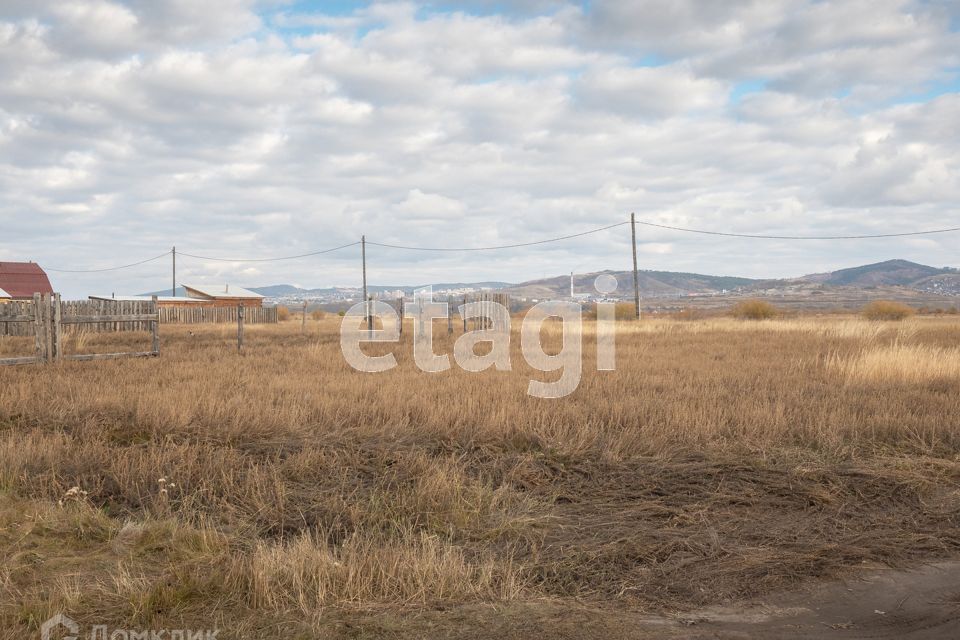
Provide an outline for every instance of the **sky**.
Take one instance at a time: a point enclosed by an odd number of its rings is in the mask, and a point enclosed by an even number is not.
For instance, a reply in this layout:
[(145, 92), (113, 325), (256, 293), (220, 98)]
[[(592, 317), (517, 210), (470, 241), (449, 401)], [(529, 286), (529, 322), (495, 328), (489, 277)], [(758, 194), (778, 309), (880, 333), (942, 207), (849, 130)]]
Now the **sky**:
[[(456, 248), (519, 243), (578, 233), (629, 219), (725, 232), (784, 235), (836, 235), (902, 232), (960, 226), (960, 6), (959, 0), (693, 0), (460, 2), (335, 2), (265, 0), (2, 0), (0, 12), (0, 260), (32, 260), (49, 269), (101, 269), (137, 262), (170, 251), (227, 259), (178, 258), (178, 282), (258, 286), (286, 283), (302, 286), (360, 285), (360, 247), (300, 259), (268, 262), (232, 261), (298, 255), (366, 239), (387, 244)], [(640, 226), (637, 233), (640, 268), (782, 278), (900, 257), (938, 266), (960, 266), (958, 234), (838, 242), (753, 240), (689, 234)], [(561, 242), (493, 252), (413, 252), (368, 245), (368, 279), (374, 284), (526, 279), (631, 266), (629, 229), (624, 226)], [(55, 288), (68, 297), (138, 293), (170, 286), (170, 257), (99, 274), (49, 272)]]

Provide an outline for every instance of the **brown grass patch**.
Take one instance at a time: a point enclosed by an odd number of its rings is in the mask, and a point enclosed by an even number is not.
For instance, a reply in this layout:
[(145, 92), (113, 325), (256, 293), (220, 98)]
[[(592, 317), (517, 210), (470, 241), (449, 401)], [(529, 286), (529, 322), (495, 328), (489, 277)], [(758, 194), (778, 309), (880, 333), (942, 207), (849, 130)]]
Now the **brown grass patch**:
[(913, 384), (960, 381), (960, 349), (921, 345), (894, 344), (885, 346), (866, 349), (853, 356), (835, 362), (835, 366), (849, 382), (860, 384), (883, 383), (895, 382)]
[(865, 305), (861, 311), (861, 315), (866, 319), (879, 321), (902, 320), (912, 316), (916, 313), (915, 309), (905, 304), (896, 301), (878, 300)]
[(779, 310), (772, 304), (766, 301), (757, 299), (750, 299), (738, 303), (731, 309), (731, 315), (739, 319), (756, 320), (766, 320), (774, 318), (781, 314)]
[[(31, 635), (51, 611), (63, 610), (84, 621), (126, 628), (204, 628), (212, 621), (242, 637), (314, 636), (329, 629), (330, 615), (349, 616), (371, 607), (387, 617), (420, 608), (519, 601), (600, 602), (635, 611), (671, 610), (743, 597), (869, 562), (898, 563), (960, 551), (960, 379), (946, 363), (956, 363), (960, 324), (951, 318), (916, 318), (897, 326), (846, 318), (742, 322), (729, 318), (624, 322), (618, 326), (618, 370), (595, 371), (594, 326), (585, 325), (583, 381), (571, 397), (549, 402), (525, 395), (528, 379), (556, 379), (528, 368), (512, 335), (512, 371), (422, 373), (414, 368), (409, 330), (402, 344), (366, 345), (370, 353), (394, 352), (400, 366), (380, 375), (350, 370), (339, 353), (338, 318), (330, 316), (301, 334), (299, 323), (247, 327), (245, 356), (236, 354), (233, 326), (164, 327), (162, 358), (0, 369), (0, 627)], [(83, 348), (110, 351), (144, 336), (90, 334)], [(453, 339), (439, 323), (436, 353), (451, 353)], [(547, 349), (559, 348), (559, 324), (543, 331)], [(58, 505), (74, 486), (84, 491)]]

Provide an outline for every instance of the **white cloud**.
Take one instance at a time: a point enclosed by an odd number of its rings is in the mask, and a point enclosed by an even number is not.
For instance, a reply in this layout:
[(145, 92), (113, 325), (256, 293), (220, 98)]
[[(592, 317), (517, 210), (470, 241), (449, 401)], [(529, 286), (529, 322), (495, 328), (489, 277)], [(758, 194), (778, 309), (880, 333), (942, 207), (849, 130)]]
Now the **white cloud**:
[[(506, 15), (490, 3), (431, 5), (380, 2), (345, 14), (299, 13), (285, 3), (86, 0), (10, 2), (0, 8), (0, 213), (4, 231), (0, 255), (64, 267), (105, 266), (149, 257), (175, 244), (183, 251), (218, 257), (289, 255), (367, 238), (407, 245), (469, 246), (519, 242), (575, 232), (624, 219), (633, 210), (643, 219), (720, 230), (803, 233), (885, 231), (949, 226), (960, 183), (960, 98), (955, 91), (959, 49), (951, 3), (777, 0), (716, 2), (646, 0), (633, 3), (594, 1), (586, 11), (578, 4), (535, 0)], [(950, 237), (930, 237), (924, 243), (876, 242), (835, 246), (719, 240), (643, 228), (644, 267), (748, 275), (790, 275), (868, 260), (903, 257), (940, 264), (955, 261)], [(573, 263), (615, 268), (629, 265), (628, 238), (620, 229), (568, 242), (497, 254), (448, 255), (371, 249), (371, 280), (394, 283), (491, 278), (514, 280), (566, 272)], [(312, 285), (357, 281), (353, 249), (311, 260), (257, 264), (180, 261), (184, 274), (252, 285), (291, 281)], [(166, 285), (167, 264), (154, 263), (108, 276), (54, 276), (59, 288), (73, 296), (106, 289), (135, 292)]]
[(590, 71), (581, 77), (576, 90), (577, 96), (582, 103), (603, 111), (614, 112), (638, 119), (648, 117), (662, 118), (680, 115), (693, 111), (722, 108), (726, 103), (729, 89), (726, 85), (715, 80), (695, 77), (689, 70), (677, 65), (634, 68), (622, 67), (609, 67)]

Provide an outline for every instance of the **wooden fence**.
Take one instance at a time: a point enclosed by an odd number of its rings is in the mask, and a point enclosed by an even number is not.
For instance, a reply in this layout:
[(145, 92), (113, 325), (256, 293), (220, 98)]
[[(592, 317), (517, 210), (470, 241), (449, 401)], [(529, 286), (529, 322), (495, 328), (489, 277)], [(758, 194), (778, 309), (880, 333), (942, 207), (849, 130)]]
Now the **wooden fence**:
[[(150, 331), (156, 309), (152, 301), (119, 301), (92, 300), (88, 301), (61, 301), (60, 306), (61, 314), (64, 319), (62, 330), (67, 333), (80, 332)], [(0, 336), (30, 336), (35, 334), (34, 326), (11, 320), (11, 316), (15, 316), (33, 313), (34, 301), (19, 301), (0, 305)], [(84, 323), (72, 322), (71, 318), (99, 316), (103, 318), (121, 316), (127, 317), (136, 315), (151, 316), (150, 320), (132, 320), (126, 319), (122, 321), (108, 320), (99, 321), (95, 323)]]
[[(182, 306), (161, 306), (159, 310), (161, 323), (195, 324), (200, 323), (232, 323), (238, 321), (238, 307), (205, 307), (197, 305), (184, 305)], [(244, 307), (244, 324), (255, 324), (278, 323), (277, 307)]]
[[(488, 330), (494, 328), (493, 318), (501, 313), (495, 305), (500, 305), (505, 308), (509, 316), (511, 302), (509, 294), (485, 291), (464, 295), (461, 299), (450, 299), (450, 313), (451, 317), (456, 306), (469, 303), (479, 303), (481, 316), (468, 319), (462, 318), (464, 332), (469, 331), (468, 326), (472, 326), (472, 330)], [(448, 327), (448, 332), (452, 332), (452, 327)]]
[[(66, 301), (61, 303), (62, 314), (66, 318), (77, 316), (120, 316), (153, 314), (155, 309), (151, 301), (90, 300), (86, 301)], [(159, 311), (159, 321), (164, 324), (231, 323), (237, 322), (238, 307), (203, 307), (186, 305), (173, 307), (160, 306)], [(32, 325), (9, 318), (33, 314), (33, 303), (27, 300), (0, 304), (0, 336), (32, 336), (35, 332)], [(76, 331), (99, 332), (130, 331), (151, 331), (151, 323), (146, 321), (124, 321), (120, 322), (102, 322), (82, 325), (65, 323), (64, 330), (68, 333)], [(244, 323), (249, 324), (278, 323), (277, 307), (250, 307), (244, 309)]]
[[(470, 330), (488, 330), (496, 327), (492, 319), (502, 313), (494, 304), (502, 305), (509, 313), (511, 302), (509, 294), (485, 291), (458, 296), (448, 296), (446, 300), (448, 305), (447, 324), (447, 331), (452, 334), (454, 330), (454, 316), (458, 313), (458, 309), (461, 304), (474, 303), (480, 303), (480, 317), (461, 318), (464, 333)], [(402, 320), (405, 316), (404, 298), (399, 298), (395, 301), (384, 300), (398, 313), (398, 329), (402, 335), (403, 329), (403, 324)], [(418, 308), (421, 314), (416, 320), (419, 327), (423, 327), (424, 318), (422, 314), (423, 305), (419, 304)], [(415, 294), (413, 302), (420, 303), (420, 296)], [(373, 323), (369, 322), (371, 328)]]
[(14, 301), (0, 304), (0, 336), (32, 336), (35, 332), (33, 324), (34, 310), (33, 303), (28, 301)]
[[(33, 335), (35, 339), (35, 356), (0, 359), (0, 365), (9, 365), (71, 360), (97, 360), (127, 357), (158, 356), (160, 352), (159, 329), (159, 320), (156, 301), (144, 302), (97, 301), (81, 302), (61, 302), (59, 294), (35, 294), (33, 301), (0, 304), (0, 325), (4, 326), (5, 335)], [(151, 351), (96, 354), (64, 354), (62, 345), (64, 333), (82, 328), (93, 327), (101, 331), (150, 330), (152, 334)]]

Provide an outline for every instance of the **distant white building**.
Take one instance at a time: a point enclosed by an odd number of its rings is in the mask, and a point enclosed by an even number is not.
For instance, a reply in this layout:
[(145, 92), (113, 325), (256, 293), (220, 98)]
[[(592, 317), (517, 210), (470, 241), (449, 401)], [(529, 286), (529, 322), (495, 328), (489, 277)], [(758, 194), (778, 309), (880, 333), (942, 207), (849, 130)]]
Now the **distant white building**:
[(191, 285), (183, 284), (187, 297), (205, 302), (210, 306), (237, 306), (241, 304), (246, 307), (262, 307), (265, 296), (241, 287), (233, 286), (228, 284), (220, 285)]

